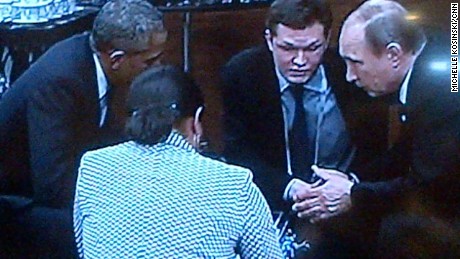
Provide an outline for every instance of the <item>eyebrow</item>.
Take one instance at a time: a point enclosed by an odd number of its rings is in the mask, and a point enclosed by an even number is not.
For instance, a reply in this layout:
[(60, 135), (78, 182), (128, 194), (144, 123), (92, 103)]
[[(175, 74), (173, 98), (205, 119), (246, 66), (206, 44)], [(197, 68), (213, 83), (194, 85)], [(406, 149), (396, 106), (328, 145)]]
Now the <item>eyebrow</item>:
[(355, 59), (349, 56), (341, 56), (343, 60), (344, 59), (345, 61), (349, 61), (355, 63), (363, 64), (364, 62), (361, 60)]
[(280, 42), (276, 42), (278, 46), (279, 45), (282, 46), (282, 45), (293, 46), (301, 48), (307, 48), (312, 46), (324, 44), (324, 42), (322, 42), (318, 39), (315, 39), (315, 40), (309, 43), (308, 45), (304, 46), (297, 46), (293, 43), (285, 41)]

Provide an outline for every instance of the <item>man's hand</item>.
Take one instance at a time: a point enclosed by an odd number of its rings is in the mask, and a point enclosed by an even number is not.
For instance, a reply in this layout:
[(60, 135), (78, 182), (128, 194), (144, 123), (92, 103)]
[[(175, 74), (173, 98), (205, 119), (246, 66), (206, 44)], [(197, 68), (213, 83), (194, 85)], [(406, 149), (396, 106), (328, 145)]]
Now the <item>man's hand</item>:
[(325, 205), (327, 209), (327, 211), (320, 214), (315, 217), (311, 217), (310, 220), (311, 223), (316, 223), (330, 218), (341, 214), (347, 211), (351, 208), (352, 205), (350, 195), (346, 194), (339, 199), (334, 201), (330, 201), (326, 200)]
[(321, 178), (327, 182), (319, 187), (315, 189), (315, 195), (311, 195), (311, 191), (307, 194), (302, 192), (298, 192), (292, 209), (297, 212), (297, 216), (301, 218), (309, 218), (312, 223), (343, 213), (348, 210), (351, 206), (350, 194), (353, 183), (349, 180), (347, 175), (339, 171), (331, 169), (323, 169), (316, 166), (312, 166), (312, 170)]
[[(296, 204), (303, 201), (308, 202), (308, 205), (303, 206), (302, 209), (298, 209), (293, 205), (293, 211), (297, 212), (299, 217), (300, 217), (299, 213), (302, 212), (305, 214), (312, 214), (317, 213), (321, 210), (320, 206), (323, 204), (319, 200), (321, 196), (323, 185), (321, 185), (322, 179), (312, 184), (309, 184), (299, 179), (294, 179), (288, 193), (287, 198), (295, 202)], [(309, 210), (305, 212), (304, 210)]]
[(353, 186), (353, 182), (349, 180), (348, 176), (346, 174), (336, 170), (319, 168), (313, 164), (312, 169), (316, 175), (320, 177), (326, 181), (325, 187), (323, 191), (323, 195), (325, 195), (328, 200), (334, 200), (339, 199), (345, 194), (350, 195), (351, 191), (351, 187)]
[(309, 184), (299, 179), (293, 179), (288, 192), (287, 199), (295, 201), (298, 200), (298, 197), (305, 197), (302, 199), (309, 198), (317, 197), (321, 194), (320, 190), (321, 190), (320, 181), (314, 182), (316, 183)]

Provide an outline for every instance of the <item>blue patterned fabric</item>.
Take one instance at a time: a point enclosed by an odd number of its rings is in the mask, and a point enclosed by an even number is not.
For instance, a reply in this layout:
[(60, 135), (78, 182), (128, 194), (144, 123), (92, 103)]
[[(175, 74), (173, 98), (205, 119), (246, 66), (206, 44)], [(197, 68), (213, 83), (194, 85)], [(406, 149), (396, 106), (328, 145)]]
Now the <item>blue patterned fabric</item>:
[(80, 257), (85, 258), (237, 258), (282, 258), (280, 247), (275, 235), (275, 229), (268, 205), (258, 189), (252, 181), (252, 173), (247, 169), (230, 165), (201, 156), (179, 133), (173, 131), (165, 141), (153, 146), (143, 146), (131, 141), (86, 153), (82, 158), (77, 183), (74, 208), (74, 226), (77, 245)]

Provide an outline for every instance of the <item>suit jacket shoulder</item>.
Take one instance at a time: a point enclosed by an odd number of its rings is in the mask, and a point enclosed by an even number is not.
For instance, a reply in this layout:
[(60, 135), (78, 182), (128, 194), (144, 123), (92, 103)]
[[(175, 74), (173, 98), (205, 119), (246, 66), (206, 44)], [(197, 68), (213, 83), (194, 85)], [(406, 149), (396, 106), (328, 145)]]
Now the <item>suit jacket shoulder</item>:
[[(379, 204), (377, 209), (398, 209), (408, 204), (400, 204), (401, 200), (410, 199), (410, 202), (418, 202), (425, 210), (442, 217), (460, 215), (460, 196), (458, 190), (460, 186), (459, 172), (460, 168), (460, 124), (460, 99), (458, 95), (450, 92), (449, 75), (449, 70), (434, 65), (439, 62), (445, 62), (449, 64), (450, 56), (447, 39), (435, 32), (429, 32), (427, 44), (416, 61), (408, 84), (407, 113), (407, 128), (403, 141), (390, 150), (382, 157), (380, 167), (384, 168), (386, 175), (394, 175), (395, 171), (400, 178), (392, 178), (388, 176), (380, 182), (367, 182), (359, 184), (354, 188), (354, 204), (362, 204), (369, 211), (369, 204)], [(401, 164), (403, 165), (398, 171), (396, 166)]]
[[(88, 41), (88, 34), (77, 35), (57, 43), (32, 64), (30, 68), (21, 75), (3, 97), (0, 103), (0, 128), (5, 129), (0, 136), (0, 146), (9, 148), (1, 160), (3, 173), (14, 177), (12, 185), (9, 178), (4, 185), (13, 186), (17, 184), (22, 186), (25, 181), (27, 186), (19, 187), (19, 194), (31, 195), (31, 189), (37, 201), (58, 206), (68, 203), (71, 199), (75, 165), (74, 161), (81, 147), (90, 140), (98, 126), (99, 111), (97, 82), (94, 63)], [(17, 188), (7, 188), (17, 195)]]

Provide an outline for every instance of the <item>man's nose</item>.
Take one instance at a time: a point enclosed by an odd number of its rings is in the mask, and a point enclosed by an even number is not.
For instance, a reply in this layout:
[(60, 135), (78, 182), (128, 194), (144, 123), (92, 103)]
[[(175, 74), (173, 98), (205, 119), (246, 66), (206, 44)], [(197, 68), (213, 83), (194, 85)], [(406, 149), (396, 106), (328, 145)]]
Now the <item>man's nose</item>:
[(293, 61), (294, 65), (299, 66), (297, 67), (302, 67), (306, 65), (308, 61), (307, 55), (306, 55), (304, 51), (300, 49), (300, 50), (297, 51), (295, 57), (294, 55)]
[(346, 80), (351, 83), (355, 81), (356, 81), (357, 77), (355, 72), (353, 70), (349, 65), (345, 66), (347, 67), (346, 74)]

